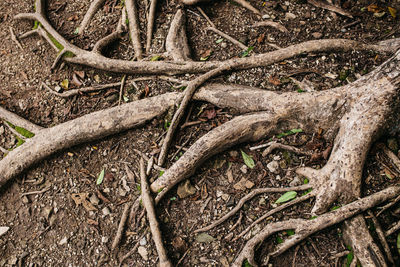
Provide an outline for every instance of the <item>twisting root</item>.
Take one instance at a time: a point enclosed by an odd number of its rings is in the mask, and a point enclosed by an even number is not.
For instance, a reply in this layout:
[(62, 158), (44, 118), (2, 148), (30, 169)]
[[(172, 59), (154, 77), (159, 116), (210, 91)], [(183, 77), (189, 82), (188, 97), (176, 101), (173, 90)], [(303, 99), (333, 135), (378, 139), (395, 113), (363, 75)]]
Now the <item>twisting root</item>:
[(141, 190), (142, 191), (141, 196), (143, 205), (147, 213), (147, 217), (149, 222), (150, 228), (156, 248), (159, 258), (160, 267), (167, 267), (172, 266), (169, 260), (165, 249), (163, 243), (161, 234), (156, 216), (153, 200), (151, 196), (148, 184), (146, 180), (146, 175), (145, 166), (143, 158), (141, 158), (140, 161)]
[(78, 29), (78, 34), (82, 34), (85, 29), (90, 22), (90, 21), (103, 4), (104, 4), (105, 0), (93, 0), (80, 25)]
[(190, 61), (190, 51), (186, 34), (185, 25), (185, 14), (180, 8), (176, 13), (171, 23), (166, 39), (165, 47), (167, 52), (169, 56), (171, 56), (174, 61)]
[(276, 222), (269, 224), (258, 234), (248, 241), (234, 262), (232, 266), (237, 267), (241, 267), (244, 260), (247, 259), (250, 264), (254, 266), (258, 266), (254, 260), (255, 247), (269, 236), (277, 232), (290, 229), (294, 230), (295, 234), (287, 238), (283, 243), (278, 245), (275, 251), (268, 254), (271, 257), (279, 255), (294, 245), (305, 239), (307, 237), (316, 232), (338, 223), (375, 206), (396, 196), (400, 193), (400, 187), (396, 186), (392, 186), (381, 191), (346, 205), (338, 209), (326, 213), (312, 220), (300, 219), (292, 219), (285, 221)]
[(222, 217), (211, 224), (209, 226), (198, 229), (193, 232), (195, 233), (204, 232), (209, 230), (219, 225), (224, 222), (232, 216), (238, 211), (239, 211), (244, 204), (251, 199), (260, 194), (267, 193), (275, 193), (282, 192), (307, 190), (311, 187), (308, 185), (303, 185), (303, 186), (284, 188), (262, 188), (256, 189), (251, 192), (242, 198), (234, 208)]
[(217, 34), (234, 44), (241, 48), (243, 50), (247, 50), (248, 48), (247, 46), (237, 40), (214, 27), (209, 27), (205, 29), (208, 30), (212, 31)]
[(311, 152), (303, 151), (293, 146), (286, 145), (279, 143), (275, 142), (271, 142), (269, 146), (266, 150), (263, 151), (262, 156), (265, 157), (271, 153), (272, 153), (273, 150), (278, 149), (289, 151), (294, 153), (299, 154), (310, 156), (313, 154)]

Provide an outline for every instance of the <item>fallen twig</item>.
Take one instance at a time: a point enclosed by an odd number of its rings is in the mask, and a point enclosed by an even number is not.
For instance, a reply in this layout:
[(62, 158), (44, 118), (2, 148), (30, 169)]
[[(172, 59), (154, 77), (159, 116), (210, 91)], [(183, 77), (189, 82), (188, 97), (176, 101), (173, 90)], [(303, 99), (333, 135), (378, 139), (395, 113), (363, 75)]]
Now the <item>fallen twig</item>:
[(265, 26), (272, 27), (279, 30), (280, 31), (284, 33), (288, 33), (289, 31), (281, 24), (277, 22), (266, 20), (268, 21), (261, 21), (256, 23), (251, 27), (261, 27)]
[(156, 212), (155, 212), (153, 200), (151, 196), (148, 184), (146, 180), (146, 176), (145, 165), (142, 157), (140, 160), (140, 165), (141, 187), (141, 192), (142, 203), (147, 213), (147, 217), (149, 222), (150, 228), (159, 258), (159, 264), (163, 267), (172, 266), (169, 260), (165, 249), (163, 243), (161, 234), (156, 216)]
[(300, 154), (310, 156), (312, 155), (312, 153), (307, 151), (303, 151), (293, 146), (281, 144), (281, 143), (274, 142), (270, 142), (269, 145), (269, 147), (265, 150), (263, 151), (262, 156), (265, 157), (270, 154), (273, 150), (278, 149), (280, 149), (296, 153), (296, 154)]
[(242, 43), (238, 41), (232, 37), (219, 30), (214, 27), (209, 27), (205, 29), (208, 30), (210, 30), (224, 38), (234, 44), (238, 46), (243, 50), (247, 50), (248, 48), (247, 46)]
[(21, 44), (17, 38), (14, 32), (12, 27), (11, 26), (9, 27), (11, 38), (11, 40), (15, 42), (20, 49), (23, 50), (23, 48)]
[(21, 197), (24, 196), (30, 195), (41, 194), (46, 192), (50, 190), (51, 188), (52, 187), (47, 187), (39, 191), (34, 191), (23, 193), (22, 192)]
[(216, 28), (215, 24), (211, 21), (207, 15), (203, 10), (201, 7), (198, 6), (196, 7), (199, 12), (200, 12), (210, 25), (211, 27)]
[(122, 97), (124, 89), (126, 79), (126, 75), (124, 75), (121, 80), (120, 90), (119, 92), (119, 96), (118, 105), (120, 105), (122, 101)]
[(379, 222), (372, 211), (370, 210), (369, 209), (368, 214), (371, 218), (374, 224), (376, 232), (386, 255), (388, 260), (393, 264), (394, 264), (394, 262), (392, 254), (390, 250), (390, 248), (386, 240), (385, 235), (383, 231)]
[(385, 232), (385, 236), (389, 236), (391, 235), (400, 229), (400, 221), (399, 221), (393, 225), (390, 229)]
[(147, 233), (147, 231), (144, 231), (140, 237), (136, 240), (136, 243), (134, 247), (126, 254), (122, 257), (120, 258), (119, 263), (119, 267), (121, 267), (123, 262), (136, 252), (140, 244), (139, 242)]

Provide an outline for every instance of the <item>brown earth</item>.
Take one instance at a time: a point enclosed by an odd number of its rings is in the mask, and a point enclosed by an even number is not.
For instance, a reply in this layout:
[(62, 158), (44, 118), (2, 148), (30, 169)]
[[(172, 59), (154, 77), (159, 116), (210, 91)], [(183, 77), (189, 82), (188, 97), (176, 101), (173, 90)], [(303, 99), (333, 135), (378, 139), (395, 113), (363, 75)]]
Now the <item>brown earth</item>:
[[(117, 265), (117, 260), (134, 246), (138, 234), (133, 226), (129, 226), (117, 253), (111, 253), (110, 248), (117, 229), (124, 203), (136, 198), (141, 191), (137, 181), (128, 180), (125, 165), (138, 173), (138, 157), (133, 148), (150, 154), (157, 149), (160, 136), (164, 131), (164, 117), (154, 120), (146, 126), (95, 142), (75, 147), (54, 155), (26, 172), (4, 189), (0, 196), (0, 226), (11, 227), (0, 239), (0, 266), (26, 265), (49, 266), (72, 266)], [(168, 253), (173, 263), (183, 266), (225, 266), (232, 261), (245, 243), (245, 238), (232, 243), (226, 239), (239, 214), (209, 232), (210, 242), (199, 242), (193, 231), (208, 224), (232, 208), (250, 189), (238, 190), (233, 186), (243, 178), (252, 182), (252, 188), (271, 186), (280, 187), (296, 184), (295, 168), (304, 165), (315, 167), (325, 164), (322, 158), (313, 159), (278, 150), (264, 159), (260, 150), (250, 151), (249, 147), (258, 144), (249, 144), (233, 148), (208, 160), (190, 180), (197, 193), (181, 200), (173, 189), (157, 209)], [(118, 88), (96, 93), (80, 95), (64, 100), (40, 88), (42, 81), (54, 88), (67, 78), (70, 82), (70, 89), (78, 86), (71, 83), (75, 71), (85, 71), (84, 86), (119, 81), (122, 76), (76, 66), (66, 65), (54, 72), (49, 69), (56, 55), (45, 41), (35, 36), (22, 41), (22, 51), (11, 39), (9, 26), (18, 35), (32, 28), (32, 23), (13, 20), (16, 13), (33, 11), (33, 2), (4, 0), (0, 2), (0, 67), (0, 102), (2, 106), (39, 125), (46, 127), (64, 122), (94, 111), (118, 105)], [(388, 5), (400, 11), (399, 1), (380, 3), (386, 13), (380, 18), (365, 9), (371, 2), (360, 0), (341, 3), (356, 16), (350, 19), (310, 5), (303, 1), (249, 1), (264, 13), (287, 28), (290, 33), (284, 33), (272, 28), (250, 26), (261, 19), (249, 11), (227, 0), (200, 5), (218, 28), (249, 46), (254, 46), (253, 54), (274, 50), (268, 43), (282, 47), (308, 40), (327, 38), (344, 38), (363, 41), (367, 43), (399, 36), (399, 21), (386, 10)], [(299, 89), (288, 77), (310, 81), (318, 91), (348, 83), (378, 66), (387, 56), (355, 51), (350, 53), (308, 54), (267, 67), (229, 73), (219, 78), (221, 82), (243, 84), (271, 90), (294, 91)], [(61, 34), (80, 47), (88, 49), (101, 37), (112, 32), (119, 18), (121, 6), (118, 1), (106, 1), (106, 6), (97, 13), (83, 37), (73, 34), (89, 5), (89, 1), (50, 1), (47, 8), (50, 21)], [(323, 266), (346, 265), (347, 257), (333, 258), (336, 254), (347, 249), (342, 240), (339, 225), (312, 236), (271, 262), (275, 266)], [(187, 7), (187, 30), (193, 59), (198, 60), (206, 54), (213, 60), (222, 60), (242, 55), (242, 50), (211, 32), (206, 32), (207, 23), (195, 7)], [(186, 148), (207, 131), (235, 116), (230, 110), (219, 110), (203, 103), (193, 103), (188, 122), (203, 119), (202, 123), (180, 130), (174, 144), (179, 146), (189, 138)], [(394, 171), (388, 176), (384, 156), (374, 148), (368, 158), (365, 170), (364, 194), (369, 194), (397, 181), (400, 174)], [(159, 1), (157, 8), (157, 16), (151, 54), (161, 54), (169, 24), (179, 4), (175, 1)], [(280, 194), (270, 194), (253, 199), (243, 209), (243, 222), (233, 232), (234, 236), (273, 206)], [(319, 140), (318, 134), (305, 130), (301, 133), (282, 138), (269, 137), (316, 153), (326, 150), (333, 140)], [(126, 86), (126, 102), (143, 97), (148, 87), (150, 96), (177, 89), (167, 81), (152, 80)], [(158, 259), (149, 233), (141, 243), (150, 256), (146, 261), (137, 252), (125, 262), (130, 266), (155, 266)], [(308, 218), (312, 200), (274, 215), (267, 222), (296, 217)], [(89, 197), (97, 195), (99, 189), (111, 202), (91, 200), (97, 210), (88, 211), (81, 205), (76, 205), (71, 196), (77, 193), (88, 193)], [(106, 54), (112, 57), (132, 59), (134, 55), (129, 39), (126, 35), (121, 42), (110, 47)], [(0, 146), (13, 148), (17, 141), (4, 124), (0, 129)], [(257, 252), (257, 260), (262, 261), (265, 252), (290, 233), (283, 233), (267, 240)], [(400, 216), (396, 208), (383, 216), (382, 225), (387, 228)], [(252, 170), (245, 167), (241, 154), (241, 150), (252, 156), (257, 164)], [(141, 18), (142, 42), (145, 38), (145, 4), (142, 0), (139, 7)], [(379, 142), (400, 143), (400, 136), (388, 136)], [(273, 174), (266, 165), (272, 161), (277, 161), (280, 166)], [(102, 185), (96, 185), (97, 177), (103, 168), (106, 174)], [(392, 237), (389, 243), (397, 260), (396, 238)], [(48, 188), (47, 192), (20, 197), (23, 193), (42, 190)], [(160, 174), (153, 170), (150, 178), (154, 179)], [(251, 235), (260, 230), (261, 226), (252, 230)], [(177, 159), (170, 157), (168, 166)], [(180, 79), (189, 79), (192, 75), (185, 75)], [(355, 21), (359, 22), (349, 27), (345, 26)], [(177, 150), (173, 147), (170, 156)]]

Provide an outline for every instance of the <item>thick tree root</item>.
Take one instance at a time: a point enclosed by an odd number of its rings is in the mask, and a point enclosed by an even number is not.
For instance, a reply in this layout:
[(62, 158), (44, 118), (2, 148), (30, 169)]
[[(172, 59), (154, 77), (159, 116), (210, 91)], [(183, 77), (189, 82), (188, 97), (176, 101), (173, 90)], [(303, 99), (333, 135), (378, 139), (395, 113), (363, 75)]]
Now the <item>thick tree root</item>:
[(127, 15), (129, 23), (129, 31), (135, 53), (136, 58), (139, 60), (143, 59), (142, 58), (142, 47), (140, 37), (140, 33), (138, 19), (138, 13), (135, 0), (125, 0)]
[(81, 23), (79, 28), (78, 29), (78, 33), (81, 34), (83, 33), (90, 21), (96, 13), (101, 7), (104, 4), (105, 0), (93, 0)]
[(277, 256), (314, 233), (352, 217), (357, 214), (367, 210), (381, 203), (397, 196), (400, 192), (400, 187), (394, 186), (385, 189), (379, 192), (353, 202), (335, 210), (329, 212), (310, 220), (302, 219), (291, 219), (286, 221), (282, 221), (269, 224), (258, 234), (248, 241), (243, 249), (234, 262), (232, 266), (240, 267), (246, 258), (252, 266), (257, 266), (257, 264), (254, 260), (254, 254), (256, 246), (272, 234), (285, 230), (291, 229), (295, 231), (295, 235), (288, 237), (283, 243), (278, 245), (275, 251), (271, 252), (268, 256)]

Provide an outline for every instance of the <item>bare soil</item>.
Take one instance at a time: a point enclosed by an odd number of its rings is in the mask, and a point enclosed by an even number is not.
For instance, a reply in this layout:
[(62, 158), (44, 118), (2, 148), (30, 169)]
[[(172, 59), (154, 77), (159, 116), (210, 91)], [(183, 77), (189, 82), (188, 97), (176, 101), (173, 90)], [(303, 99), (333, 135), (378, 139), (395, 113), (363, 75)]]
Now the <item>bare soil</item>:
[[(125, 170), (126, 165), (137, 173), (139, 158), (133, 148), (149, 154), (157, 152), (159, 139), (165, 130), (165, 118), (161, 117), (140, 128), (95, 142), (75, 147), (56, 154), (32, 168), (6, 187), (0, 194), (0, 226), (7, 226), (11, 229), (0, 238), (0, 266), (56, 266), (116, 266), (118, 258), (127, 253), (134, 245), (138, 235), (133, 224), (129, 226), (117, 252), (111, 253), (110, 248), (118, 226), (124, 203), (136, 198), (140, 194), (139, 179), (130, 180)], [(248, 238), (262, 229), (261, 225), (252, 230), (248, 236), (235, 242), (229, 241), (230, 228), (239, 217), (239, 213), (223, 224), (206, 233), (213, 237), (207, 242), (200, 242), (193, 231), (207, 225), (227, 212), (251, 189), (268, 186), (282, 187), (304, 183), (303, 178), (295, 177), (294, 168), (305, 165), (316, 168), (324, 165), (325, 159), (316, 155), (329, 147), (333, 141), (320, 139), (318, 134), (303, 128), (303, 132), (281, 138), (271, 136), (270, 138), (314, 153), (316, 157), (299, 156), (289, 152), (277, 151), (264, 158), (261, 150), (250, 151), (248, 147), (268, 142), (270, 139), (233, 148), (210, 159), (189, 179), (196, 190), (195, 194), (181, 200), (174, 189), (157, 208), (167, 251), (173, 263), (180, 266), (228, 266)], [(33, 28), (32, 23), (13, 20), (13, 16), (21, 12), (32, 12), (33, 1), (2, 0), (0, 4), (0, 67), (0, 105), (37, 124), (46, 127), (64, 122), (94, 111), (118, 105), (118, 88), (62, 99), (40, 88), (43, 81), (53, 88), (68, 78), (70, 88), (79, 87), (71, 83), (75, 71), (84, 71), (83, 86), (119, 81), (123, 76), (75, 66), (66, 65), (54, 72), (49, 69), (56, 55), (45, 41), (36, 36), (22, 40), (23, 51), (11, 39), (9, 27), (18, 35)], [(387, 12), (381, 18), (364, 9), (372, 2), (364, 0), (342, 2), (342, 6), (355, 15), (353, 20), (310, 5), (303, 1), (251, 1), (252, 4), (270, 18), (286, 27), (290, 33), (283, 33), (273, 28), (251, 26), (261, 18), (230, 1), (217, 1), (200, 5), (219, 29), (255, 49), (250, 53), (259, 53), (274, 50), (268, 43), (282, 47), (308, 40), (327, 38), (345, 38), (364, 41), (368, 43), (394, 37), (400, 37), (398, 18), (393, 18), (388, 11), (388, 5), (400, 11), (400, 1), (387, 1), (378, 4)], [(332, 53), (313, 55), (309, 54), (267, 67), (229, 73), (217, 79), (223, 82), (257, 86), (268, 90), (293, 91), (302, 89), (289, 80), (289, 76), (312, 83), (316, 90), (323, 90), (351, 82), (381, 64), (387, 55), (361, 52)], [(61, 34), (80, 47), (88, 49), (99, 39), (114, 30), (122, 7), (118, 1), (106, 1), (105, 7), (98, 12), (83, 36), (73, 35), (89, 5), (90, 1), (49, 1), (47, 8), (50, 21)], [(334, 258), (337, 253), (347, 250), (341, 238), (340, 226), (335, 226), (311, 237), (271, 262), (273, 266), (340, 266), (347, 263), (346, 257)], [(194, 61), (208, 54), (210, 60), (221, 60), (241, 56), (243, 51), (217, 35), (206, 31), (207, 23), (195, 7), (186, 7), (188, 37)], [(225, 122), (235, 115), (229, 110), (221, 110), (203, 103), (193, 103), (191, 114), (186, 121), (203, 121), (199, 124), (181, 129), (175, 139), (174, 145), (179, 146), (189, 138), (186, 148), (207, 131)], [(378, 148), (371, 150), (366, 166), (363, 193), (368, 194), (398, 181), (399, 173), (390, 169)], [(158, 2), (151, 54), (162, 54), (166, 34), (174, 13), (180, 5), (176, 0)], [(233, 231), (233, 235), (240, 233), (254, 220), (273, 207), (280, 194), (269, 194), (253, 199), (244, 206), (242, 223)], [(126, 101), (132, 101), (145, 96), (148, 87), (150, 96), (178, 89), (168, 82), (156, 80), (137, 83), (138, 89), (128, 83), (125, 93)], [(136, 253), (125, 262), (125, 266), (156, 266), (157, 257), (151, 237), (148, 233), (140, 243), (148, 253), (148, 261)], [(310, 218), (309, 210), (313, 204), (309, 201), (268, 218), (264, 223), (295, 217)], [(127, 35), (121, 42), (109, 48), (107, 56), (132, 60), (134, 53)], [(98, 195), (99, 190), (110, 201), (90, 199), (96, 210), (89, 211), (74, 202), (72, 194), (87, 193), (89, 198)], [(257, 260), (262, 261), (266, 251), (291, 233), (282, 233), (266, 241), (257, 251)], [(17, 140), (3, 124), (0, 128), (0, 145), (7, 148), (15, 146)], [(382, 220), (383, 227), (387, 228), (400, 216), (396, 206)], [(250, 154), (256, 163), (255, 169), (246, 168), (240, 151)], [(141, 30), (145, 29), (145, 2), (140, 0)], [(252, 182), (251, 188), (235, 189), (234, 185), (242, 179)], [(389, 244), (398, 262), (399, 257), (394, 236), (389, 239)], [(379, 141), (385, 143), (400, 143), (400, 136), (389, 136)], [(105, 169), (105, 182), (96, 186), (97, 175)], [(274, 160), (279, 163), (277, 170), (274, 174), (266, 165)], [(21, 196), (25, 192), (39, 191), (45, 188), (50, 188), (44, 193)], [(154, 179), (160, 174), (153, 170), (150, 177)], [(177, 159), (170, 157), (168, 166)], [(190, 79), (190, 75), (185, 75), (180, 79)], [(171, 155), (178, 149), (173, 147)], [(359, 21), (347, 28), (353, 21)]]

